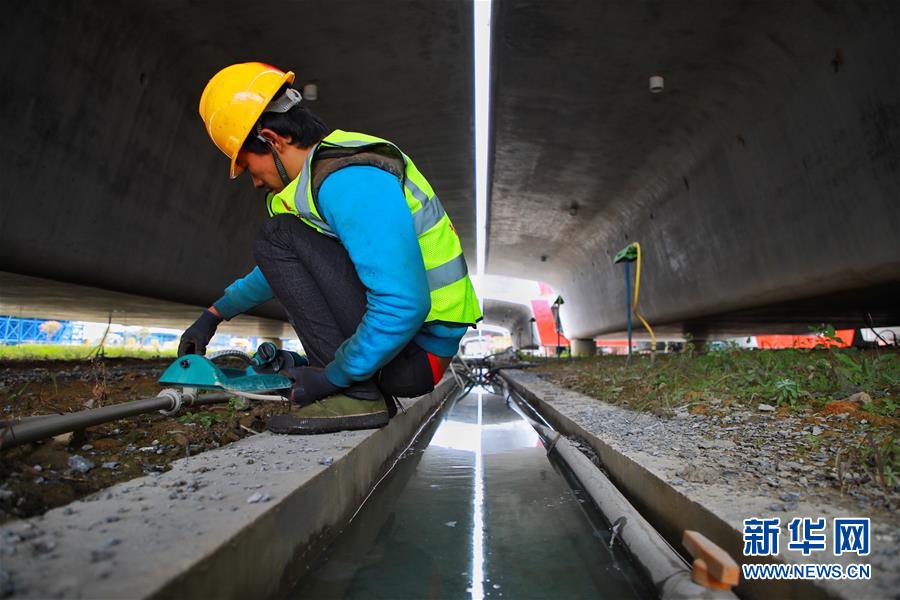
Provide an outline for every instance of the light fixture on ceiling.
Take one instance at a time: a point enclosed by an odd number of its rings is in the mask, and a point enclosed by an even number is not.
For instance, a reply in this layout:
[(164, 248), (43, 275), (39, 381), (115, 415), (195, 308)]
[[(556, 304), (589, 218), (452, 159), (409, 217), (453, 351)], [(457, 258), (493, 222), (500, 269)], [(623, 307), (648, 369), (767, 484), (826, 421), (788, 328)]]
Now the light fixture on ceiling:
[[(489, 163), (488, 148), (490, 124), (491, 34), (491, 25), (490, 20), (492, 4), (490, 0), (473, 2), (474, 12), (474, 61), (475, 83), (475, 183), (476, 205), (476, 266), (478, 274), (485, 274), (486, 268), (487, 227), (488, 213), (488, 171)], [(480, 589), (475, 584), (472, 589)]]
[(664, 88), (664, 78), (659, 75), (654, 75), (649, 78), (649, 91), (654, 94), (662, 92)]
[(318, 100), (318, 88), (317, 83), (307, 83), (302, 86), (302, 96), (304, 100), (313, 101)]

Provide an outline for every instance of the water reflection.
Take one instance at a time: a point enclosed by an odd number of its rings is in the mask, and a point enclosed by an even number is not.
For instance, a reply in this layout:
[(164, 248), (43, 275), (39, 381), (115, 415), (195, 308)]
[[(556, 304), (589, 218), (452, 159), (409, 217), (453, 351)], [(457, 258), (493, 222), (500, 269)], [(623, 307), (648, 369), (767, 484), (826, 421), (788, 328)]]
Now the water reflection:
[(586, 518), (581, 501), (551, 465), (535, 431), (507, 406), (503, 398), (478, 389), (450, 406), (435, 428), (425, 432), (417, 444), (382, 483), (359, 514), (290, 595), (294, 598), (495, 598), (641, 597), (650, 593), (627, 562), (610, 554), (602, 539), (603, 533)]

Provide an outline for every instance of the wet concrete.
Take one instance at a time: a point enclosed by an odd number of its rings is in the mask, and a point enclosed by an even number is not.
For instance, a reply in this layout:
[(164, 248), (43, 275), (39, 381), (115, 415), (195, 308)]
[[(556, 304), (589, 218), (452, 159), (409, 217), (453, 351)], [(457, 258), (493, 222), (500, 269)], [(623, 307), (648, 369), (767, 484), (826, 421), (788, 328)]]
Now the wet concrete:
[(497, 395), (475, 390), (449, 408), (436, 426), (425, 432), (373, 494), (361, 511), (291, 594), (290, 598), (572, 598), (603, 597), (626, 598), (654, 597), (653, 589), (641, 578), (625, 555), (608, 549), (608, 526), (584, 494), (570, 488), (560, 469), (549, 461), (536, 432)]

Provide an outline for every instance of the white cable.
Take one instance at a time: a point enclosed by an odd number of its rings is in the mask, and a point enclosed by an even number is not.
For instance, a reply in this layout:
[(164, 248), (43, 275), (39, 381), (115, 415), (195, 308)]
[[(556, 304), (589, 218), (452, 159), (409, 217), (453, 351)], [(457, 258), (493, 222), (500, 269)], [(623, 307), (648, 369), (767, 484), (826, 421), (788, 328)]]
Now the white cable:
[(451, 362), (450, 366), (450, 370), (456, 382), (456, 383), (460, 390), (464, 389), (464, 387), (460, 378), (456, 371), (455, 367)]
[(226, 390), (228, 393), (254, 400), (265, 401), (276, 401), (289, 402), (289, 399), (283, 396), (277, 395), (270, 395), (241, 392), (233, 390)]

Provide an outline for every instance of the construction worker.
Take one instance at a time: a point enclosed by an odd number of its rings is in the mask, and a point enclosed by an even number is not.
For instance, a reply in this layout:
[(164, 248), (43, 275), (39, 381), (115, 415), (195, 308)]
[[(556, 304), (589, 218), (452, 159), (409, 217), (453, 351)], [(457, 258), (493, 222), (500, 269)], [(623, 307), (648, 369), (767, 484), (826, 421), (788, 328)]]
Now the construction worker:
[(257, 267), (231, 285), (182, 336), (178, 354), (203, 353), (219, 324), (273, 297), (281, 302), (306, 351), (310, 366), (292, 366), (281, 371), (294, 381), (290, 397), (301, 410), (271, 417), (268, 429), (280, 433), (303, 433), (378, 427), (386, 423), (393, 412), (393, 397), (412, 397), (428, 393), (440, 379), (467, 328), (481, 319), (481, 310), (468, 275), (458, 236), (432, 188), (413, 162), (392, 143), (369, 135), (328, 129), (321, 119), (303, 106), (301, 94), (291, 87), (295, 75), (262, 63), (241, 63), (224, 68), (209, 81), (200, 98), (199, 113), (212, 140), (230, 160), (230, 178), (247, 171), (255, 188), (268, 191), (266, 205), (270, 218), (262, 228), (253, 248)]

